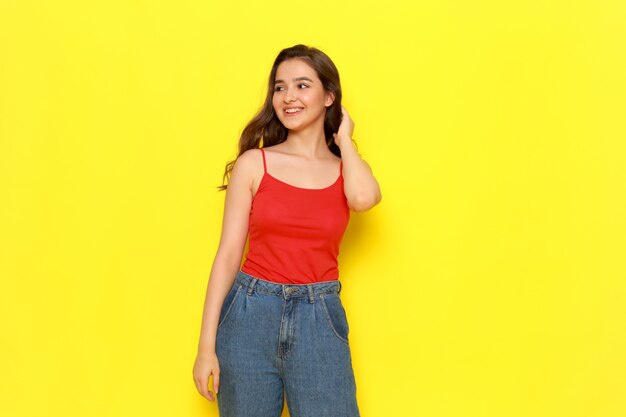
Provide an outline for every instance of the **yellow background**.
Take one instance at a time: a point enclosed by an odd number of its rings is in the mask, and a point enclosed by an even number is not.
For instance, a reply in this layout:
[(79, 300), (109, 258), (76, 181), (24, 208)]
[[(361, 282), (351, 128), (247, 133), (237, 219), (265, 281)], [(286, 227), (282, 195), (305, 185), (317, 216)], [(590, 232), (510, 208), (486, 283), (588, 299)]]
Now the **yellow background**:
[(226, 162), (234, 157), (240, 132), (261, 104), (272, 62), (280, 49), (299, 43), (319, 47), (335, 61), (341, 76), (345, 106), (356, 124), (354, 137), (382, 187), (383, 201), (371, 211), (352, 214), (339, 259), (362, 417), (621, 417), (626, 415), (626, 48), (626, 6), (621, 1), (492, 1), (360, 2), (55, 1), (0, 1), (0, 415), (9, 416), (217, 416), (217, 406), (198, 395), (192, 377), (207, 279), (219, 240), (225, 193), (217, 192)]

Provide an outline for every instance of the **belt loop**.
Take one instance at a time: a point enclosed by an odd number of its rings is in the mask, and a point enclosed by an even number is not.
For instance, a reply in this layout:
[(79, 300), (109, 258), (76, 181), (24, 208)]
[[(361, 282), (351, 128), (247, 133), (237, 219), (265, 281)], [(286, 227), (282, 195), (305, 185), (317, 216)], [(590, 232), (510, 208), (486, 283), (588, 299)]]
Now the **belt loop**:
[(341, 281), (337, 280), (338, 284), (339, 284), (338, 291), (339, 295), (341, 292), (342, 286)]
[(309, 295), (309, 301), (312, 305), (313, 304), (315, 300), (314, 299), (314, 292), (311, 284), (307, 284)]
[(255, 285), (258, 280), (257, 278), (253, 278), (248, 288), (247, 295), (250, 296), (252, 294), (254, 285)]

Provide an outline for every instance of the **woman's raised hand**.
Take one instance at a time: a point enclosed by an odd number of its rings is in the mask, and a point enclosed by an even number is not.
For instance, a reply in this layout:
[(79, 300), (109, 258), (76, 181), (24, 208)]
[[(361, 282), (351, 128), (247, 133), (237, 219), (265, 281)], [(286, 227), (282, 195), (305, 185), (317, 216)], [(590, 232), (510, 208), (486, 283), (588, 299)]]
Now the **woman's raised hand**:
[(353, 131), (355, 126), (354, 122), (343, 105), (341, 106), (342, 114), (342, 120), (338, 129), (338, 132), (333, 134), (334, 139), (336, 144), (341, 148), (342, 144), (346, 142), (351, 145)]

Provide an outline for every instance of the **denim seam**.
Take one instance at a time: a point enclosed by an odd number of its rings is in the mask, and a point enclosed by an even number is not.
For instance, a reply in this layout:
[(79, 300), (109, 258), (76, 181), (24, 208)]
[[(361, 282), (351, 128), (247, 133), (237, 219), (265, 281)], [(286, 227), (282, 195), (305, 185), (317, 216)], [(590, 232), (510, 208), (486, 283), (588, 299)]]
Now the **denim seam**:
[(323, 295), (321, 297), (320, 296), (321, 300), (322, 307), (325, 313), (327, 321), (331, 329), (336, 336), (339, 340), (346, 344), (350, 344), (348, 340), (339, 335), (334, 326), (330, 317), (330, 314), (326, 305)]
[[(262, 294), (278, 296), (281, 297), (283, 293), (278, 293), (270, 291), (267, 291), (261, 287), (256, 285), (253, 292)], [(319, 292), (314, 292), (313, 299), (317, 296), (323, 294), (332, 294), (337, 293), (337, 289), (330, 289)], [(311, 294), (305, 293), (295, 295), (290, 295), (289, 298), (309, 298)], [(249, 287), (245, 283), (244, 286)]]
[(252, 295), (255, 284), (259, 281), (257, 280), (259, 279), (255, 278), (247, 285), (246, 286), (248, 287), (247, 292), (247, 296), (251, 296)]
[(243, 287), (244, 286), (240, 284), (229, 306), (227, 311), (224, 314), (224, 316), (218, 325), (218, 329), (220, 328), (225, 321), (229, 315), (236, 301), (240, 294)]

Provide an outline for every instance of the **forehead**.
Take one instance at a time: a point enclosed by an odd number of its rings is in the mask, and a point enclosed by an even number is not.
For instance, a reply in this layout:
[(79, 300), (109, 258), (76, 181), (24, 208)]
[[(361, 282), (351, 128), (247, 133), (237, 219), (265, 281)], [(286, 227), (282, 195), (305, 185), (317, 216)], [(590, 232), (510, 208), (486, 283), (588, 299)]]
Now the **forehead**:
[(275, 82), (289, 82), (293, 81), (293, 78), (302, 77), (306, 77), (312, 80), (318, 80), (315, 70), (305, 62), (299, 59), (289, 59), (279, 64), (276, 71)]

